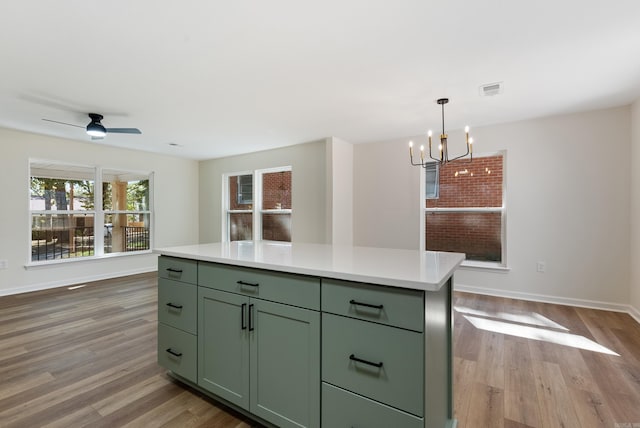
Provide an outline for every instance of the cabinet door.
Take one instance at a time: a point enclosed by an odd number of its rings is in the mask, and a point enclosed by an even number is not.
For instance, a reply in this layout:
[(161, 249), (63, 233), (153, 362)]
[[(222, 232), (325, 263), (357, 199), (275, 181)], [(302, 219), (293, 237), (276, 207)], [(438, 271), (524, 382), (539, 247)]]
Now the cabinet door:
[(256, 299), (252, 299), (250, 303), (251, 319), (253, 330), (250, 337), (251, 357), (251, 412), (280, 427), (319, 427), (320, 413), (320, 314), (314, 311)]
[(245, 409), (249, 409), (249, 359), (248, 320), (245, 315), (250, 301), (247, 297), (221, 291), (199, 287), (198, 292), (199, 309), (198, 340), (198, 385), (207, 390)]

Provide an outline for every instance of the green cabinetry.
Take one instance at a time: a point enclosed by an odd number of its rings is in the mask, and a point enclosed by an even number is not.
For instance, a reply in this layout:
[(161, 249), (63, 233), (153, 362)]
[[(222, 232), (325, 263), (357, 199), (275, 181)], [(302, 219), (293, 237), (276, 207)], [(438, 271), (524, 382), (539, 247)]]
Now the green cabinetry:
[(424, 420), (373, 400), (323, 382), (322, 391), (322, 421), (323, 427), (340, 428), (364, 427), (371, 428), (424, 428)]
[(354, 427), (385, 428), (442, 428), (454, 426), (452, 402), (451, 302), (452, 282), (450, 277), (438, 291), (428, 291), (310, 276), (247, 267), (161, 256), (159, 260), (158, 299), (158, 362), (186, 383), (271, 427), (349, 428)]
[(320, 427), (320, 280), (316, 278), (194, 261), (162, 256), (159, 260), (158, 301), (158, 362), (184, 380), (242, 410), (278, 427)]
[(248, 321), (247, 317), (248, 297), (200, 287), (199, 292), (199, 309), (200, 313), (199, 322), (198, 349), (198, 385), (224, 399), (245, 409), (249, 409), (249, 360)]
[(331, 428), (356, 426), (379, 427), (399, 426), (408, 427), (423, 427), (425, 412), (425, 383), (424, 292), (327, 279), (322, 288), (322, 365), (323, 427)]
[[(203, 388), (265, 420), (281, 427), (320, 427), (320, 311), (267, 300), (262, 297), (319, 308), (319, 280), (301, 277), (242, 269), (233, 269), (223, 266), (201, 263), (200, 268), (198, 346), (198, 384)], [(281, 294), (278, 284), (291, 288), (290, 294)]]
[(159, 364), (184, 378), (193, 382), (197, 381), (197, 321), (197, 263), (193, 261), (169, 257), (159, 257), (158, 300), (158, 347), (157, 356)]

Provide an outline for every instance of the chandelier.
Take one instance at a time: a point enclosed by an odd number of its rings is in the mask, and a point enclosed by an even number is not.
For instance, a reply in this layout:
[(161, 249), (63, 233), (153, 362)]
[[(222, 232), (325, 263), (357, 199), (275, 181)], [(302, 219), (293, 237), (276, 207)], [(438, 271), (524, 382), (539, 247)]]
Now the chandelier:
[[(445, 132), (444, 117), (444, 105), (449, 102), (449, 98), (442, 98), (437, 100), (437, 104), (441, 105), (442, 109), (442, 133), (440, 136), (440, 143), (438, 147), (438, 153), (437, 157), (433, 157), (432, 146), (432, 131), (428, 130), (429, 157), (430, 159), (439, 163), (440, 164), (444, 164), (469, 156), (469, 162), (471, 162), (473, 157), (473, 149), (472, 147), (473, 139), (469, 137), (469, 127), (465, 126), (466, 149), (466, 153), (450, 159), (448, 149), (448, 136)], [(425, 161), (425, 155), (424, 146), (420, 145), (420, 163), (413, 162), (413, 142), (409, 141), (409, 149), (411, 164), (415, 166), (421, 166), (425, 168), (430, 161)]]

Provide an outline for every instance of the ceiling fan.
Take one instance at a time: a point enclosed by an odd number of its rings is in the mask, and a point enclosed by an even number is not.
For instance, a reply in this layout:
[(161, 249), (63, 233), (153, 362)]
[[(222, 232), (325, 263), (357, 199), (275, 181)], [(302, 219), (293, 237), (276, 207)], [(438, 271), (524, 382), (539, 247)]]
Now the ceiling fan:
[(136, 128), (105, 128), (100, 121), (104, 118), (101, 114), (93, 113), (88, 113), (88, 115), (91, 120), (89, 124), (85, 126), (83, 126), (67, 123), (44, 118), (41, 120), (85, 129), (87, 134), (91, 136), (94, 139), (101, 139), (105, 137), (107, 133), (134, 134), (141, 134), (142, 132)]

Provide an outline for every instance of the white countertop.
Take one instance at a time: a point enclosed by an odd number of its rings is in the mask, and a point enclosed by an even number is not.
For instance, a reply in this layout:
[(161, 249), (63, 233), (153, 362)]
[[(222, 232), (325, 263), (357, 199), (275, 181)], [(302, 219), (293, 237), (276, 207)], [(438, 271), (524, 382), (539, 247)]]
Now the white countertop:
[(272, 241), (236, 241), (230, 242), (182, 246), (155, 249), (154, 252), (169, 256), (284, 272), (415, 289), (426, 291), (438, 291), (464, 259), (464, 254), (454, 253), (348, 246), (276, 242)]

